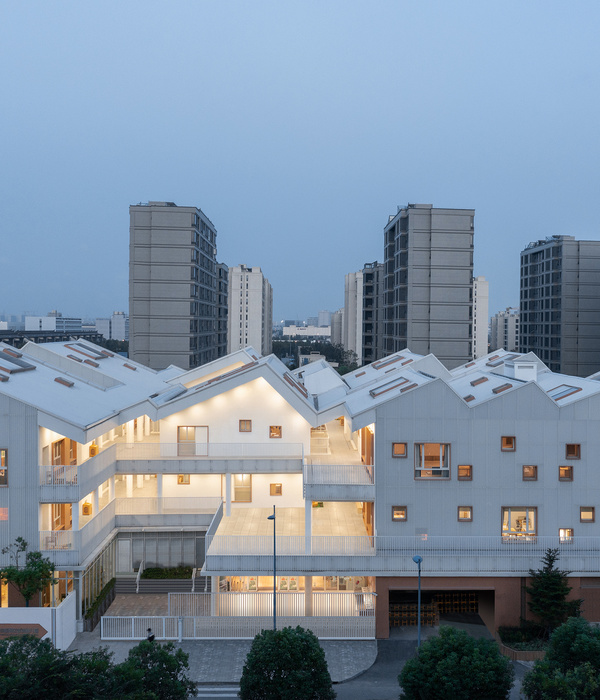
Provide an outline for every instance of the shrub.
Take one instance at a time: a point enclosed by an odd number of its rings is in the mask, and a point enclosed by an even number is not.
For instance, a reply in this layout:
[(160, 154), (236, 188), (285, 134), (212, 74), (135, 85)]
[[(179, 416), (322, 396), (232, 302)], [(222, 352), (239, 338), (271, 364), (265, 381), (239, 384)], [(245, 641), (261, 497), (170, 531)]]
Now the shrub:
[(487, 639), (473, 639), (466, 632), (445, 626), (440, 628), (439, 636), (430, 639), (422, 645), (417, 655), (406, 663), (399, 677), (399, 682), (406, 700), (446, 700), (450, 698), (459, 698), (463, 700), (502, 700), (507, 697), (513, 682), (513, 670), (510, 661), (501, 655), (495, 642)]
[(193, 571), (192, 567), (181, 566), (177, 567), (166, 568), (158, 567), (144, 569), (141, 576), (142, 579), (186, 579), (191, 578)]
[(108, 595), (109, 595), (114, 587), (116, 582), (116, 578), (112, 578), (102, 589), (93, 603), (88, 609), (85, 615), (85, 619), (91, 619), (99, 608)]

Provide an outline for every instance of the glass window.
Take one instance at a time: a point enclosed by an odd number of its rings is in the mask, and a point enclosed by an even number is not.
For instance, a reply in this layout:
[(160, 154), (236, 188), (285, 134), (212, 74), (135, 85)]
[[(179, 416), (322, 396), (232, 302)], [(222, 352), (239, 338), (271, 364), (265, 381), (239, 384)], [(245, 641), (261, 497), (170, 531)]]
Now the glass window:
[(407, 521), (407, 506), (392, 506), (392, 521)]
[(234, 474), (234, 496), (233, 500), (236, 502), (252, 502), (252, 478), (250, 474)]
[(4, 448), (0, 448), (0, 487), (8, 486), (8, 475), (7, 471), (8, 465), (8, 455), (7, 457), (8, 450)]
[(392, 445), (392, 457), (397, 458), (403, 458), (407, 457), (407, 443), (394, 442)]
[(177, 481), (178, 484), (183, 485), (189, 485), (190, 483), (190, 474), (178, 474)]
[(502, 507), (502, 536), (509, 539), (527, 537), (531, 537), (536, 535), (536, 519), (537, 509), (534, 507)]
[(516, 440), (515, 436), (501, 436), (501, 451), (516, 451)]
[(566, 444), (566, 459), (580, 459), (580, 455), (581, 451), (580, 444)]
[(573, 541), (574, 537), (574, 528), (559, 528), (559, 539), (561, 543), (568, 543)]
[(239, 432), (252, 432), (252, 422), (251, 420), (243, 419), (244, 420), (239, 420)]
[(450, 444), (438, 443), (417, 443), (415, 446), (415, 478), (450, 478)]
[(537, 481), (537, 465), (523, 465), (522, 470), (522, 477), (523, 481)]
[(464, 522), (468, 521), (472, 521), (473, 517), (473, 510), (472, 506), (458, 506), (458, 521), (462, 521)]
[(580, 522), (595, 522), (595, 507), (580, 507)]
[(185, 426), (179, 426), (177, 430), (178, 451), (178, 455), (183, 456), (195, 455), (195, 427)]
[(458, 469), (458, 480), (472, 480), (472, 465), (459, 465), (457, 469)]
[(282, 484), (280, 483), (271, 483), (270, 486), (270, 495), (273, 496), (281, 496), (282, 494)]
[(281, 438), (282, 436), (282, 426), (275, 426), (271, 425), (269, 429), (269, 438)]
[(573, 481), (573, 466), (559, 466), (559, 481)]

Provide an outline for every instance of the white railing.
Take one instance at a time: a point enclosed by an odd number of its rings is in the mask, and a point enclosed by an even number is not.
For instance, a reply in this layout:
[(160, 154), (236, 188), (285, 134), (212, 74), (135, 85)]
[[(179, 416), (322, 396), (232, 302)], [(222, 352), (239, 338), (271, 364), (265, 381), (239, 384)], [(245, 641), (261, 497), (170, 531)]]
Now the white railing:
[(43, 465), (39, 467), (39, 482), (41, 486), (91, 486), (90, 490), (96, 487), (92, 484), (99, 484), (113, 474), (116, 457), (116, 445), (113, 444), (95, 456), (83, 460), (77, 465)]
[(276, 440), (269, 443), (254, 443), (250, 442), (238, 443), (198, 443), (190, 445), (184, 445), (176, 443), (120, 443), (116, 445), (116, 460), (180, 460), (222, 458), (294, 458), (301, 459), (303, 455), (303, 443), (287, 443)]
[[(268, 592), (218, 592), (214, 593), (168, 593), (168, 614), (174, 616), (195, 617), (212, 615), (228, 617), (242, 616), (259, 617), (271, 617), (273, 608), (273, 594)], [(374, 604), (375, 598), (372, 593), (336, 592), (314, 592), (308, 596), (308, 602), (313, 616), (326, 616), (347, 617), (373, 615), (375, 608)], [(302, 592), (277, 592), (277, 615), (291, 617), (303, 617), (307, 615), (307, 595)]]
[(195, 591), (196, 576), (197, 572), (197, 568), (194, 567), (192, 573), (192, 588), (191, 590), (193, 594)]
[(307, 485), (369, 485), (373, 483), (373, 479), (371, 474), (363, 464), (347, 465), (304, 464), (304, 480)]
[(329, 436), (320, 437), (316, 437), (311, 434), (310, 446), (311, 454), (316, 455), (324, 455), (329, 454)]
[(74, 535), (79, 533), (71, 530), (62, 530), (60, 531), (40, 531), (40, 550), (43, 551), (75, 549)]
[(134, 497), (130, 498), (115, 498), (115, 515), (124, 515), (163, 514), (214, 514), (223, 500), (219, 497), (166, 497), (162, 498), (150, 497)]
[[(221, 502), (210, 524), (205, 536), (207, 538), (214, 538), (216, 532), (221, 523), (223, 516), (223, 508), (224, 504)], [(205, 542), (205, 546), (207, 550), (207, 547)]]
[[(150, 628), (157, 640), (212, 639), (220, 638), (231, 639), (253, 639), (261, 630), (272, 628), (272, 619), (268, 617), (178, 617), (171, 616), (159, 617), (126, 617), (104, 616), (101, 619), (101, 640), (106, 641), (131, 640), (142, 640), (147, 638), (147, 629)], [(375, 639), (375, 616), (343, 617), (292, 617), (282, 616), (277, 618), (278, 627), (295, 626), (299, 624), (308, 629), (321, 639)]]
[[(291, 555), (302, 555), (307, 553), (307, 542), (310, 549), (308, 553), (314, 555), (333, 555), (354, 556), (362, 554), (374, 555), (373, 538), (366, 536), (313, 536), (308, 538), (303, 535), (278, 536), (276, 538), (276, 548), (278, 556)], [(273, 537), (268, 535), (213, 535), (206, 534), (206, 552), (207, 556), (215, 554), (222, 555), (273, 555)]]
[(73, 485), (77, 485), (78, 481), (78, 469), (77, 465), (56, 465), (54, 466), (40, 466), (40, 485), (58, 486)]

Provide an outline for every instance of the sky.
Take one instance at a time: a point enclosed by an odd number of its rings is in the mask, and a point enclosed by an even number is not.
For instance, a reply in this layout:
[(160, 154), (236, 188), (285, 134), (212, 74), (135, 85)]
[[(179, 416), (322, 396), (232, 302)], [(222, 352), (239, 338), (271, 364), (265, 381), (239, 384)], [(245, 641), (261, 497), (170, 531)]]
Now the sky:
[(219, 262), (260, 266), (274, 288), (274, 320), (308, 317), (343, 306), (344, 275), (383, 257), (383, 226), (406, 203), (430, 203), (437, 207), (475, 208), (474, 272), (490, 281), (490, 314), (519, 303), (519, 252), (530, 242), (559, 233), (599, 241), (598, 198), (600, 191), (600, 2), (588, 1), (392, 0), (104, 0), (100, 2), (30, 0), (0, 3), (0, 312), (42, 314), (56, 308), (64, 314), (92, 318), (128, 308), (129, 205), (154, 200), (200, 207), (216, 227)]

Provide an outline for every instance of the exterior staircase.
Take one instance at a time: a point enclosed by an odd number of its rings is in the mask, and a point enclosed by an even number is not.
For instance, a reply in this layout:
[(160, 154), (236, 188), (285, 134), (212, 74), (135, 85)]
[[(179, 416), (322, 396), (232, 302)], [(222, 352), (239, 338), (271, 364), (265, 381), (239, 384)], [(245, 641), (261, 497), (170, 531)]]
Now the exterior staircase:
[[(192, 592), (192, 579), (144, 579), (140, 579), (139, 594), (159, 594), (173, 592)], [(135, 594), (137, 585), (135, 576), (120, 576), (116, 578), (115, 589), (115, 594)], [(195, 587), (195, 593), (211, 592), (211, 578), (204, 576), (196, 576)]]

